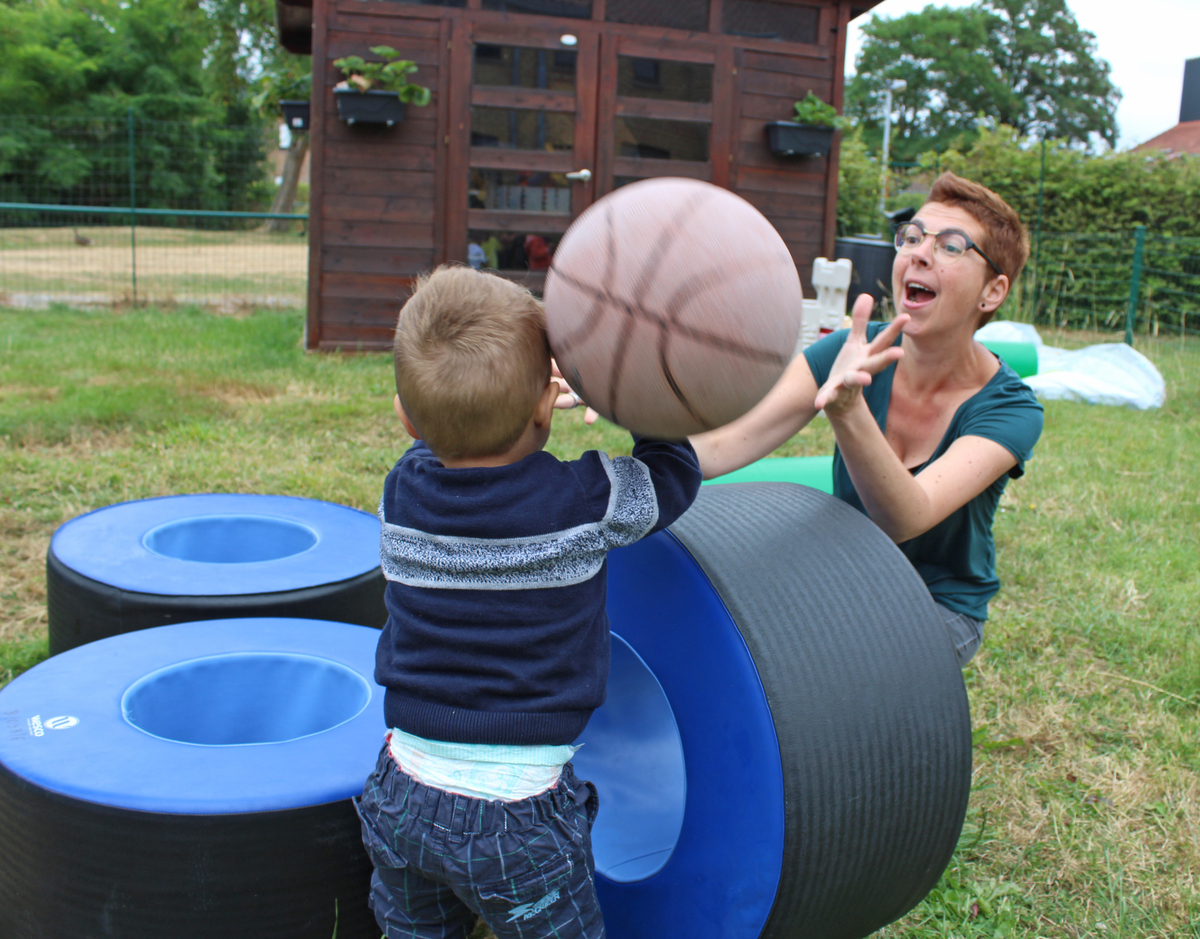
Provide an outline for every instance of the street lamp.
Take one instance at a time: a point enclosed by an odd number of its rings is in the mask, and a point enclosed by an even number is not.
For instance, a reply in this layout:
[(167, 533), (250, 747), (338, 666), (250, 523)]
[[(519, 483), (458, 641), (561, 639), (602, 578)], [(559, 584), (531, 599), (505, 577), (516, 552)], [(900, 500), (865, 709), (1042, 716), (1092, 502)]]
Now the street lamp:
[(900, 92), (905, 90), (907, 86), (906, 81), (901, 79), (889, 82), (885, 87), (885, 105), (884, 130), (882, 150), (881, 189), (879, 203), (879, 210), (882, 215), (886, 210), (885, 204), (889, 162), (890, 125), (893, 105), (893, 92)]

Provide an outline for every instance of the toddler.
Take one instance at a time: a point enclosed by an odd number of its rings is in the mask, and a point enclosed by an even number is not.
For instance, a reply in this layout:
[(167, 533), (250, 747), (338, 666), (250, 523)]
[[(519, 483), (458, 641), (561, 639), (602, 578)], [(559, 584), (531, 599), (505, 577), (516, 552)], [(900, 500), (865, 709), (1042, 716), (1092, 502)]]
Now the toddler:
[(563, 462), (544, 451), (560, 389), (552, 374), (541, 302), (513, 282), (466, 267), (441, 267), (420, 281), (399, 316), (394, 345), (397, 415), (415, 442), (388, 474), (380, 507), (388, 618), (377, 649), (376, 680), (385, 687), (387, 737), (358, 805), (366, 848), (374, 865), (370, 904), (387, 938), (463, 939), (478, 914), (500, 939), (604, 937), (604, 925), (596, 898), (590, 832), (599, 805), (593, 785), (577, 779), (570, 763), (576, 740), (604, 699), (611, 652), (606, 608), (606, 553), (670, 525), (694, 501), (702, 476), (691, 444), (635, 439), (632, 457), (611, 458), (595, 450)]

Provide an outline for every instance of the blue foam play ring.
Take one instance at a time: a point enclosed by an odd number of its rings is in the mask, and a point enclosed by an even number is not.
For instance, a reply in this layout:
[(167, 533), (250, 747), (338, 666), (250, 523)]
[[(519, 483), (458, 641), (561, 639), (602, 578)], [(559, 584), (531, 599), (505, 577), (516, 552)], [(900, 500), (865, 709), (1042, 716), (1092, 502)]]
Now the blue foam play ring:
[(629, 870), (625, 856), (609, 853), (604, 825), (623, 824), (619, 792), (605, 777), (626, 772), (619, 757), (581, 749), (575, 758), (581, 777), (596, 780), (602, 804), (595, 833), (598, 890), (610, 939), (653, 939), (670, 934), (696, 939), (859, 939), (900, 917), (930, 891), (952, 855), (965, 816), (971, 776), (971, 737), (968, 701), (949, 637), (923, 583), (898, 549), (866, 517), (826, 494), (789, 483), (738, 483), (702, 489), (695, 505), (668, 530), (610, 554), (608, 612), (613, 626), (659, 683), (677, 726), (677, 745), (666, 731), (628, 734), (681, 748), (686, 779), (660, 793), (664, 817), (685, 803), (679, 827), (664, 826), (652, 839), (655, 861), (634, 877), (608, 875)]
[(316, 500), (276, 495), (242, 494), (191, 494), (132, 501), (103, 507), (65, 522), (53, 535), (50, 548), (63, 564), (85, 577), (126, 591), (173, 596), (211, 596), (281, 592), (350, 579), (378, 566), (379, 523), (375, 516), (348, 507)]
[(379, 935), (365, 903), (370, 873), (350, 798), (360, 793), (382, 741), (382, 690), (373, 681), (376, 629), (317, 620), (252, 618), (190, 623), (113, 636), (54, 656), (0, 690), (4, 732), (0, 739), (0, 935), (14, 939), (50, 936), (230, 936), (329, 939), (336, 919), (339, 937)]
[[(650, 875), (633, 880), (610, 876), (635, 858), (608, 847), (625, 833), (606, 830), (627, 820), (624, 806), (613, 804), (611, 776), (629, 774), (630, 767), (612, 752), (589, 752), (590, 725), (581, 738), (585, 745), (574, 757), (578, 775), (597, 784), (602, 806), (593, 835), (599, 893), (608, 935), (616, 939), (677, 935), (746, 937), (759, 937), (777, 891), (783, 858), (784, 826), (783, 776), (773, 720), (753, 661), (722, 600), (706, 576), (677, 538), (664, 532), (610, 555), (609, 615), (614, 628), (655, 675), (676, 719), (687, 782), (660, 789), (661, 777), (641, 782), (660, 801), (659, 816), (668, 821), (668, 831), (655, 833), (657, 859)], [(619, 705), (619, 699), (593, 715), (593, 723), (604, 719), (603, 710)], [(643, 735), (626, 722), (626, 732), (635, 740)], [(671, 749), (670, 737), (660, 731), (661, 747)], [(621, 680), (614, 670), (609, 691)]]
[[(188, 623), (114, 636), (55, 656), (18, 677), (0, 692), (3, 709), (20, 730), (0, 741), (0, 762), (26, 781), (69, 797), (125, 809), (182, 814), (214, 814), (271, 811), (330, 802), (357, 794), (373, 766), (381, 737), (382, 690), (372, 680), (378, 631), (353, 625), (302, 619), (249, 618)], [(126, 693), (182, 663), (238, 666), (240, 658), (265, 653), (292, 661), (291, 679), (321, 692), (329, 686), (315, 669), (325, 666), (333, 676), (352, 672), (366, 697), (320, 732), (286, 735), (292, 738), (209, 746), (145, 730), (126, 718)], [(261, 672), (240, 682), (242, 699), (228, 701), (224, 713), (194, 715), (217, 722), (255, 718), (252, 695), (266, 694)], [(45, 728), (45, 722), (56, 717), (72, 717), (76, 722), (60, 729)], [(44, 729), (35, 736), (29, 720), (39, 715)], [(292, 689), (294, 707), (305, 691), (302, 684)], [(263, 659), (263, 671), (273, 665)]]
[(379, 521), (373, 515), (345, 506), (305, 498), (247, 494), (192, 494), (126, 502), (105, 507), (67, 521), (54, 533), (47, 554), (48, 634), (52, 654), (118, 633), (187, 621), (245, 616), (278, 616), (336, 620), (379, 627), (387, 617), (382, 598), (385, 583), (378, 562)]

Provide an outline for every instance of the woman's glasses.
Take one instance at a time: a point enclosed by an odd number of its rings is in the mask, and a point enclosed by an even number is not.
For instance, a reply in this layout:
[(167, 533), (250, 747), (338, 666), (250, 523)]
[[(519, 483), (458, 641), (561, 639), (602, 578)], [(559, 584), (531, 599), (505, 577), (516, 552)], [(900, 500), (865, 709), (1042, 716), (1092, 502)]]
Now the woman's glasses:
[(898, 224), (895, 229), (895, 245), (899, 253), (904, 254), (911, 253), (923, 244), (926, 236), (934, 236), (934, 253), (944, 263), (952, 263), (958, 261), (970, 250), (974, 250), (999, 274), (1003, 274), (999, 267), (963, 232), (951, 229), (938, 232), (928, 232), (920, 221), (910, 221)]

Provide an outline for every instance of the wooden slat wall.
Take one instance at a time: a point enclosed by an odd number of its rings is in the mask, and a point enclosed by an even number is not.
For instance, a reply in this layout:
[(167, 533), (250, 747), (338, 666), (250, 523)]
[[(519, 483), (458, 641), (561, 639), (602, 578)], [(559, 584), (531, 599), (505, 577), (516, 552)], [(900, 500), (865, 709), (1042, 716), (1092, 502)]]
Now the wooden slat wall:
[[(404, 5), (391, 3), (364, 3), (359, 0), (327, 0), (320, 40), (314, 35), (314, 66), (319, 50), (324, 64), (320, 105), (325, 119), (314, 142), (324, 153), (318, 174), (314, 174), (311, 197), (320, 219), (320, 240), (313, 245), (309, 285), (319, 307), (318, 328), (309, 328), (308, 348), (389, 349), (396, 314), (409, 293), (413, 277), (439, 261), (442, 210), (438, 177), (439, 119), (445, 95), (442, 55), (447, 25), (435, 18), (404, 17)], [(396, 127), (350, 126), (338, 119), (333, 87), (342, 78), (332, 60), (351, 54), (369, 56), (368, 47), (388, 44), (420, 66), (412, 79), (433, 89), (433, 101), (425, 108), (408, 107), (404, 122)]]
[[(827, 158), (782, 158), (769, 153), (764, 125), (769, 121), (786, 120), (794, 113), (793, 104), (811, 90), (824, 101), (831, 101), (835, 77), (834, 64), (836, 58), (833, 47), (813, 47), (811, 54), (787, 55), (742, 49), (735, 51), (738, 113), (735, 149), (735, 171), (730, 187), (765, 214), (784, 238), (798, 267), (807, 296), (815, 296), (810, 282), (814, 259), (827, 254), (833, 245), (826, 246), (826, 190), (832, 162)], [(832, 167), (836, 186), (836, 164)]]
[[(467, 160), (460, 124), (467, 109), (470, 70), (469, 19), (487, 21), (492, 30), (510, 28), (518, 40), (525, 17), (485, 13), (469, 2), (463, 10), (371, 0), (314, 0), (314, 93), (310, 128), (313, 144), (307, 346), (312, 349), (387, 349), (397, 311), (407, 296), (413, 277), (454, 255), (467, 231), (466, 191), (456, 178)], [(822, 7), (818, 45), (787, 45), (707, 33), (698, 35), (719, 73), (733, 74), (732, 85), (717, 82), (713, 99), (712, 180), (742, 195), (770, 219), (789, 246), (810, 297), (813, 259), (832, 255), (836, 207), (837, 149), (827, 158), (778, 158), (767, 150), (764, 123), (791, 117), (793, 104), (810, 90), (840, 108), (845, 40), (851, 0), (801, 0)], [(348, 126), (338, 119), (332, 88), (341, 77), (332, 60), (387, 43), (421, 66), (413, 79), (433, 89), (433, 101), (424, 109), (408, 107), (405, 123), (393, 129)], [(662, 30), (597, 23), (602, 43), (620, 41), (623, 53), (645, 46), (646, 55), (690, 58), (687, 39), (664, 36)], [(720, 0), (712, 0), (714, 22), (719, 22)], [(596, 164), (599, 179), (615, 167)]]

